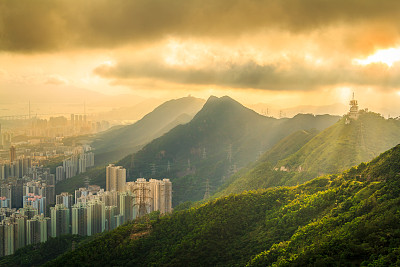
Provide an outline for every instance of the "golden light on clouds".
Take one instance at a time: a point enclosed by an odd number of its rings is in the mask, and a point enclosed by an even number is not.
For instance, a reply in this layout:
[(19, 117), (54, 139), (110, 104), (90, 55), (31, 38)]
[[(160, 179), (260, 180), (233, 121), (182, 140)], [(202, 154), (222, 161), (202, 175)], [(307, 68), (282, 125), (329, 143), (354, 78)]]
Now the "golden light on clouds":
[(361, 65), (367, 65), (373, 63), (383, 63), (390, 67), (395, 63), (399, 61), (400, 61), (400, 47), (398, 48), (392, 48), (379, 50), (377, 51), (373, 54), (364, 59), (355, 59), (354, 62)]
[(38, 1), (20, 0), (16, 1), (0, 1), (0, 90), (7, 88), (1, 99), (19, 99), (13, 95), (14, 91), (27, 92), (36, 90), (38, 96), (49, 92), (89, 90), (101, 94), (114, 95), (128, 93), (145, 97), (178, 97), (190, 94), (206, 98), (213, 93), (220, 96), (226, 94), (245, 102), (278, 102), (285, 106), (304, 105), (328, 105), (340, 102), (346, 104), (353, 91), (361, 98), (368, 104), (379, 98), (379, 104), (382, 108), (399, 109), (393, 99), (397, 100), (400, 89), (400, 19), (400, 1), (388, 0), (342, 0), (332, 1), (310, 0), (236, 0), (179, 0), (175, 1), (153, 0), (134, 0), (130, 1), (110, 0), (95, 1), (87, 0), (44, 0)]

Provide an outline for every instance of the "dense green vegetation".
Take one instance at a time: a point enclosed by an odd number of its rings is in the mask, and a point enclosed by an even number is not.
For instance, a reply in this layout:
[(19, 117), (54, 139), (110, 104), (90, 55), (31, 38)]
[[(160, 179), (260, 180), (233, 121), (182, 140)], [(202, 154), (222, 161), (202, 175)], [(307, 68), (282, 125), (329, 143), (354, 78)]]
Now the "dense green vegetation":
[(174, 206), (185, 201), (196, 201), (203, 198), (207, 179), (211, 187), (211, 191), (215, 192), (235, 171), (253, 161), (262, 153), (286, 136), (298, 130), (315, 128), (321, 130), (331, 125), (337, 121), (338, 117), (328, 115), (316, 116), (308, 114), (298, 115), (290, 119), (276, 119), (260, 115), (228, 97), (211, 97), (204, 106), (202, 110), (187, 124), (178, 126), (161, 137), (154, 140), (136, 153), (125, 158), (117, 163), (128, 169), (130, 174), (129, 179), (133, 180), (139, 177), (150, 178), (170, 178), (174, 189), (173, 200)]
[(81, 242), (89, 240), (91, 238), (74, 235), (65, 235), (65, 236), (54, 238), (50, 238), (47, 242), (31, 245), (29, 245), (17, 250), (14, 255), (7, 256), (0, 258), (0, 266), (38, 266), (43, 264), (50, 260), (51, 260), (71, 249), (74, 245), (76, 250), (81, 243)]
[(178, 99), (167, 101), (156, 108), (151, 112), (135, 123), (130, 125), (119, 127), (115, 127), (105, 132), (99, 134), (94, 137), (92, 145), (95, 149), (95, 159), (96, 165), (106, 164), (120, 159), (127, 155), (137, 151), (150, 141), (162, 135), (178, 125), (189, 122), (197, 112), (201, 109), (204, 104), (204, 100), (192, 97), (186, 97)]
[(223, 197), (194, 208), (177, 212), (153, 221), (151, 229), (140, 224), (126, 225), (104, 235), (72, 252), (68, 252), (50, 263), (46, 266), (74, 265), (151, 266), (249, 266), (388, 266), (399, 266), (400, 259), (400, 144), (367, 164), (363, 163), (339, 175), (332, 175), (316, 178), (305, 184), (293, 187), (283, 187), (249, 192)]
[[(376, 156), (399, 143), (400, 143), (400, 120), (391, 119), (387, 120), (382, 117), (378, 114), (370, 112), (368, 113), (363, 112), (357, 121), (352, 120), (350, 124), (346, 124), (346, 116), (335, 124), (315, 136), (309, 135), (310, 139), (302, 139), (301, 133), (284, 139), (275, 147), (266, 153), (253, 165), (232, 177), (232, 182), (227, 184), (218, 192), (217, 196), (232, 193), (238, 193), (244, 190), (248, 190), (286, 185), (296, 185), (309, 180), (313, 177), (319, 176), (325, 174), (331, 174), (338, 173), (350, 167), (372, 159)], [(280, 171), (281, 167), (288, 169), (289, 171)]]

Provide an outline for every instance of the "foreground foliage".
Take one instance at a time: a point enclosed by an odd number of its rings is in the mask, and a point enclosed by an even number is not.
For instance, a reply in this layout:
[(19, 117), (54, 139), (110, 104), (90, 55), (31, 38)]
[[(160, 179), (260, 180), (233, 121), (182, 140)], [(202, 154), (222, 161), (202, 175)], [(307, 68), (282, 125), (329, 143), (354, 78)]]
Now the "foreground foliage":
[(78, 250), (68, 252), (55, 260), (47, 263), (47, 266), (74, 265), (85, 266), (109, 265), (128, 266), (240, 266), (264, 266), (268, 265), (279, 266), (379, 266), (400, 265), (400, 145), (383, 154), (368, 164), (362, 164), (347, 171), (340, 175), (333, 175), (317, 178), (303, 185), (248, 192), (216, 199), (201, 206), (177, 212), (153, 221), (151, 229), (142, 224), (125, 225), (94, 240), (81, 246)]
[(36, 266), (44, 264), (48, 261), (53, 259), (69, 250), (71, 250), (74, 242), (74, 246), (78, 247), (79, 243), (89, 238), (75, 235), (65, 235), (65, 236), (54, 238), (50, 238), (47, 242), (31, 245), (26, 246), (16, 251), (14, 255), (7, 256), (0, 258), (0, 266)]

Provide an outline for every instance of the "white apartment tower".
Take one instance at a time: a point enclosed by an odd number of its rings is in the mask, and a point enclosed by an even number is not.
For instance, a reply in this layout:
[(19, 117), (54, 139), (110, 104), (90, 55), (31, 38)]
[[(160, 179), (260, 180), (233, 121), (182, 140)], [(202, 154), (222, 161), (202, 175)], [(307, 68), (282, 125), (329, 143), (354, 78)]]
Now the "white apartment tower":
[(106, 169), (106, 191), (110, 191), (114, 190), (120, 192), (121, 192), (125, 191), (126, 177), (126, 169), (121, 166), (115, 166), (114, 164), (110, 164)]

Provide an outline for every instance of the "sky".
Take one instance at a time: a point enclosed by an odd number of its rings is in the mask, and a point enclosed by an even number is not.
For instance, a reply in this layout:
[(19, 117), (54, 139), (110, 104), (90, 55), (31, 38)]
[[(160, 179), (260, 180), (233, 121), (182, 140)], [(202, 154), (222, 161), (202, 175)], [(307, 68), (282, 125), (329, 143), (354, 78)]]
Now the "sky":
[(315, 106), (326, 106), (336, 104), (347, 105), (354, 91), (361, 108), (367, 107), (371, 110), (394, 116), (400, 116), (400, 1), (392, 0), (203, 0), (34, 0), (0, 0), (0, 105), (31, 101), (37, 103), (73, 103), (104, 99), (104, 95), (113, 99), (113, 105), (146, 98), (169, 99), (191, 95), (203, 98), (228, 95), (245, 104), (263, 103), (280, 108), (310, 105)]

